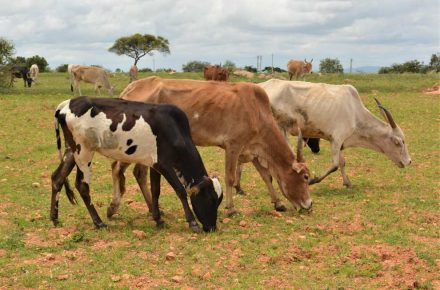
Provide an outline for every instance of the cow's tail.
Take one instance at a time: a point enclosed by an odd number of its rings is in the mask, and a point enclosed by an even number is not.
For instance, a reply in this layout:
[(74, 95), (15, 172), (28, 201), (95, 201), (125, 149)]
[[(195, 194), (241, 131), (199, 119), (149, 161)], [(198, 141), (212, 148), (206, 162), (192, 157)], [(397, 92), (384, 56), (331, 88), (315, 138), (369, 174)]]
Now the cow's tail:
[(71, 82), (70, 89), (71, 87), (71, 92), (73, 92), (73, 86)]
[[(63, 163), (63, 155), (61, 151), (62, 143), (61, 145), (60, 128), (59, 123), (60, 110), (64, 107), (66, 102), (62, 102), (58, 107), (55, 114), (54, 124), (55, 128), (56, 137), (57, 147), (59, 158), (61, 163)], [(74, 193), (68, 181), (68, 177), (66, 177), (64, 184), (65, 189), (68, 199), (71, 204), (77, 204), (77, 201)]]

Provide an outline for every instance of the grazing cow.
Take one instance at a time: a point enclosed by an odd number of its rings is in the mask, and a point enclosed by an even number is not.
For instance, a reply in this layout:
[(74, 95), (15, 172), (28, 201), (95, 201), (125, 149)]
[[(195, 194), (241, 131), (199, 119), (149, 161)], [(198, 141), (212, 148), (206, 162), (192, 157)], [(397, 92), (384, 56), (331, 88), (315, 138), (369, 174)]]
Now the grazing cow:
[(218, 65), (206, 65), (204, 68), (204, 76), (205, 80), (224, 81), (228, 81), (229, 75), (229, 74), (228, 70)]
[(74, 83), (74, 79), (72, 71), (72, 69), (78, 66), (81, 66), (77, 64), (68, 64), (67, 73), (68, 71), (70, 82), (70, 87), (72, 92), (74, 92), (74, 86), (73, 88)]
[(39, 74), (39, 69), (37, 64), (32, 64), (30, 68), (30, 77), (31, 77), (33, 82), (36, 82), (37, 79)]
[(113, 96), (114, 87), (110, 85), (107, 74), (104, 69), (96, 67), (90, 66), (75, 65), (75, 66), (71, 68), (71, 72), (73, 77), (73, 82), (74, 86), (81, 96), (80, 83), (81, 80), (87, 83), (91, 83), (95, 85), (95, 93), (97, 92), (101, 94), (100, 90), (102, 86), (103, 87), (108, 90), (110, 96)]
[[(154, 168), (151, 172), (152, 200), (151, 204), (153, 217), (159, 227), (162, 223), (158, 203), (160, 192), (160, 175), (164, 176), (176, 192), (184, 208), (186, 220), (193, 231), (199, 231), (199, 227), (188, 204), (187, 195), (189, 195), (195, 214), (202, 224), (204, 231), (212, 231), (216, 229), (217, 210), (222, 198), (221, 186), (217, 178), (209, 178), (200, 156), (192, 141), (187, 116), (175, 106), (169, 105), (146, 104), (118, 99), (79, 97), (64, 101), (57, 107), (55, 115), (55, 123), (57, 142), (61, 163), (52, 175), (51, 220), (56, 224), (58, 220), (58, 207), (59, 193), (63, 185), (67, 183), (67, 177), (76, 163), (77, 167), (76, 187), (85, 203), (95, 225), (99, 228), (105, 226), (94, 207), (89, 194), (90, 174), (90, 168), (93, 155), (96, 151), (111, 159), (122, 162), (135, 163)], [(63, 131), (66, 144), (66, 151), (63, 158), (61, 154), (61, 143), (59, 131), (59, 124)], [(74, 200), (73, 194), (71, 190), (70, 202)], [(118, 184), (114, 184), (117, 190)]]
[(30, 88), (33, 81), (31, 77), (30, 78), (29, 70), (26, 66), (22, 65), (13, 65), (11, 68), (11, 81), (9, 86), (11, 87), (13, 86), (14, 78), (22, 78), (24, 82), (24, 87), (28, 86)]
[(236, 70), (232, 73), (235, 75), (248, 78), (249, 79), (250, 79), (254, 78), (255, 74), (251, 72), (244, 70)]
[(132, 65), (130, 68), (129, 72), (130, 82), (132, 82), (138, 79), (138, 69), (136, 65)]
[(307, 62), (305, 58), (304, 61), (298, 60), (289, 60), (287, 65), (288, 75), (289, 73), (289, 78), (291, 81), (294, 75), (296, 80), (297, 79), (304, 76), (304, 75), (312, 72), (312, 63), (313, 59), (312, 58), (310, 62)]
[[(218, 146), (225, 150), (226, 207), (228, 214), (236, 213), (232, 198), (232, 187), (238, 185), (237, 175), (239, 163), (252, 162), (266, 183), (276, 209), (283, 211), (287, 210), (282, 204), (272, 185), (270, 176), (274, 176), (278, 183), (283, 194), (296, 208), (310, 209), (312, 205), (308, 184), (309, 171), (302, 157), (302, 139), (299, 138), (298, 152), (296, 158), (280, 131), (272, 115), (269, 101), (265, 91), (253, 83), (238, 83), (210, 82), (190, 80), (163, 79), (156, 77), (150, 77), (130, 83), (119, 96), (123, 99), (151, 103), (167, 103), (176, 105), (187, 114), (191, 129), (191, 134), (195, 144), (199, 146)], [(119, 176), (116, 171), (112, 176)]]
[(303, 135), (309, 137), (319, 137), (331, 142), (332, 166), (323, 174), (310, 180), (310, 184), (317, 183), (323, 180), (326, 176), (340, 168), (345, 186), (350, 187), (351, 183), (345, 172), (345, 161), (342, 150), (351, 147), (363, 147), (383, 153), (399, 167), (402, 168), (410, 164), (411, 160), (402, 130), (396, 124), (390, 112), (382, 106), (376, 98), (376, 101), (387, 123), (381, 121), (374, 116), (363, 104), (356, 89), (350, 85), (333, 85), (317, 83), (284, 81), (273, 79), (259, 84), (268, 94), (274, 115), (284, 134), (290, 133), (294, 135), (298, 134), (297, 130), (299, 126)]

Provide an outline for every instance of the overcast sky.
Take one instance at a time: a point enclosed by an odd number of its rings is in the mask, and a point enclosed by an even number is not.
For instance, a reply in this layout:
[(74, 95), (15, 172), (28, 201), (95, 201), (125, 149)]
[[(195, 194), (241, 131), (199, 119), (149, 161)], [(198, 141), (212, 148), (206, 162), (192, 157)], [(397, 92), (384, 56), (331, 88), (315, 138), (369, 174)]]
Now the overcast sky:
[[(15, 44), (17, 56), (44, 56), (52, 69), (63, 63), (97, 64), (113, 70), (119, 68), (126, 71), (133, 62), (131, 58), (110, 53), (108, 49), (117, 38), (137, 33), (159, 35), (169, 39), (171, 54), (166, 56), (156, 53), (154, 57), (155, 68), (170, 68), (181, 70), (183, 64), (193, 60), (222, 63), (229, 59), (239, 66), (251, 65), (256, 66), (258, 55), (262, 55), (262, 67), (271, 66), (271, 55), (274, 54), (274, 65), (285, 69), (288, 59), (314, 59), (315, 71), (319, 65), (319, 60), (327, 57), (338, 58), (346, 68), (353, 57), (353, 67), (368, 66), (385, 66), (415, 59), (429, 63), (430, 55), (440, 51), (440, 16), (439, 0), (338, 0), (334, 1), (318, 0), (163, 0), (159, 1), (131, 0), (101, 0), (97, 1), (81, 0), (67, 1), (61, 0), (0, 0), (0, 37), (5, 37)], [(153, 68), (153, 56), (144, 56), (137, 65), (141, 68), (146, 67)]]

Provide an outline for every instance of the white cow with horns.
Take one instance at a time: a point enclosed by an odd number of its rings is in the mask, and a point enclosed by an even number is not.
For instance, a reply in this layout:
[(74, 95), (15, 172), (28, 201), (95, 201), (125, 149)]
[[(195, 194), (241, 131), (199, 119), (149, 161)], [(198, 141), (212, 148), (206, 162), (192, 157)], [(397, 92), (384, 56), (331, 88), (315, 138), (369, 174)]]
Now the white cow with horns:
[(325, 173), (310, 180), (309, 184), (319, 183), (331, 173), (340, 168), (345, 186), (350, 187), (351, 183), (345, 171), (345, 160), (342, 150), (349, 147), (361, 147), (371, 149), (384, 154), (395, 163), (398, 167), (403, 168), (411, 163), (410, 157), (403, 132), (395, 122), (391, 114), (379, 101), (375, 99), (385, 119), (386, 123), (375, 117), (363, 104), (356, 89), (350, 85), (335, 85), (316, 83), (276, 80), (272, 79), (259, 84), (268, 94), (274, 115), (281, 129), (287, 138), (287, 133), (297, 136), (299, 127), (304, 137), (319, 137), (331, 142), (332, 165)]

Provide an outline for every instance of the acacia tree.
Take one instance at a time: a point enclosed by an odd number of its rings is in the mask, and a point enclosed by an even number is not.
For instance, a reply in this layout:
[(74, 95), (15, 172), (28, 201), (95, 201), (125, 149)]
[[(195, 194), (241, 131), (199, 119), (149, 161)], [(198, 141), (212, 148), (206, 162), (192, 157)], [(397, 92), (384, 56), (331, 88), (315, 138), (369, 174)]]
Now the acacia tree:
[(13, 43), (6, 39), (2, 37), (0, 37), (0, 65), (3, 65), (7, 63), (15, 52), (15, 48)]
[(147, 34), (142, 35), (138, 33), (133, 35), (119, 38), (115, 42), (112, 47), (107, 50), (114, 53), (118, 55), (125, 55), (129, 57), (134, 59), (134, 65), (136, 65), (140, 59), (146, 55), (153, 55), (153, 51), (157, 51), (166, 54), (170, 54), (169, 45), (169, 41), (164, 37)]
[(343, 68), (339, 60), (340, 59), (336, 59), (326, 58), (320, 61), (319, 71), (322, 73), (343, 73)]

